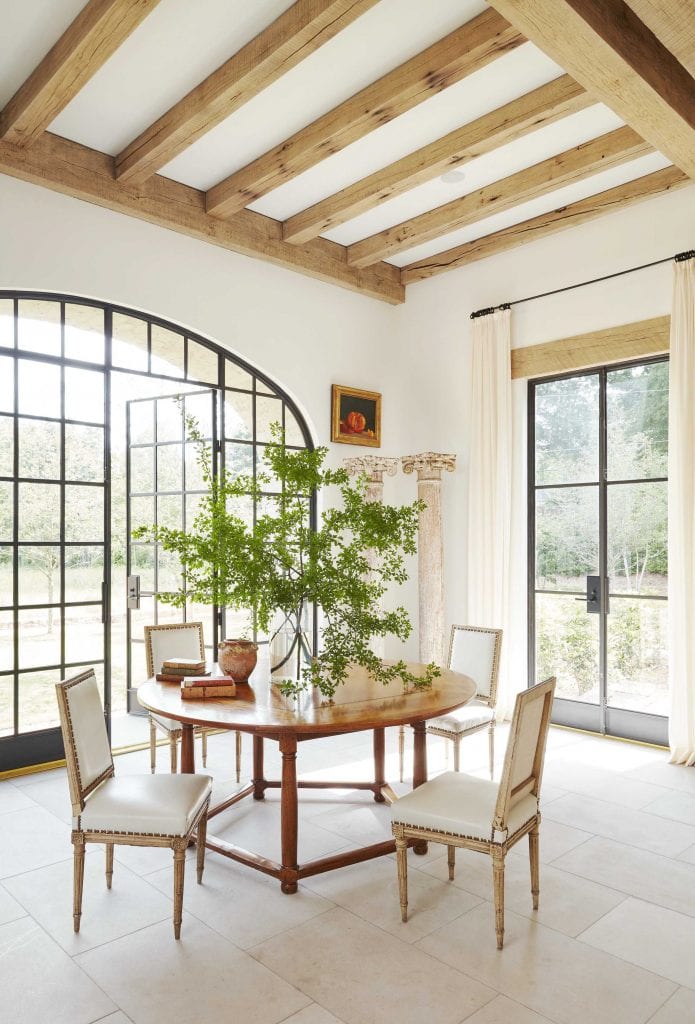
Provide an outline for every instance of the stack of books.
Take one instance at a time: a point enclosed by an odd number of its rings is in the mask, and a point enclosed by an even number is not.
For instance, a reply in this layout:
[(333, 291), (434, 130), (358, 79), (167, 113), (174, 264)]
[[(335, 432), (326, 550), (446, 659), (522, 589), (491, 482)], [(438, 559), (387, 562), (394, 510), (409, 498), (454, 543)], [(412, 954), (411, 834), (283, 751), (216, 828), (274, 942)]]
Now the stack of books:
[(181, 683), (181, 699), (201, 699), (235, 697), (236, 693), (236, 686), (232, 677), (228, 676), (213, 677), (207, 676), (193, 676), (185, 678)]
[(210, 675), (206, 670), (206, 665), (205, 660), (180, 658), (168, 659), (163, 661), (161, 671), (157, 674), (156, 679), (163, 682), (182, 683), (184, 679), (188, 677)]

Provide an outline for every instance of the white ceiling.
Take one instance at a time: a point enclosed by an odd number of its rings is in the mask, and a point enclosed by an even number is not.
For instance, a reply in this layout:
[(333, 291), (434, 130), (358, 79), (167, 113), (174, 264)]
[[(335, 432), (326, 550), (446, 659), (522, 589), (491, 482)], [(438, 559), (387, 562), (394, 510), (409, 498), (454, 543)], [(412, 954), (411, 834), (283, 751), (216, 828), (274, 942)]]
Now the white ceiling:
[[(199, 189), (206, 189), (288, 137), (364, 87), (486, 9), (485, 0), (382, 0), (374, 7), (172, 161), (161, 173)], [(51, 125), (50, 131), (114, 156), (153, 121), (291, 5), (292, 0), (163, 0)], [(251, 208), (281, 221), (458, 127), (557, 77), (563, 71), (529, 42), (353, 144), (255, 202)], [(327, 237), (346, 245), (442, 204), (620, 126), (621, 121), (603, 105), (596, 105), (466, 164), (464, 180), (448, 186), (438, 178), (328, 232)], [(80, 10), (85, 0), (2, 0), (0, 43), (0, 109)], [(669, 163), (657, 154), (605, 172), (393, 258), (394, 264), (401, 265), (581, 198)]]

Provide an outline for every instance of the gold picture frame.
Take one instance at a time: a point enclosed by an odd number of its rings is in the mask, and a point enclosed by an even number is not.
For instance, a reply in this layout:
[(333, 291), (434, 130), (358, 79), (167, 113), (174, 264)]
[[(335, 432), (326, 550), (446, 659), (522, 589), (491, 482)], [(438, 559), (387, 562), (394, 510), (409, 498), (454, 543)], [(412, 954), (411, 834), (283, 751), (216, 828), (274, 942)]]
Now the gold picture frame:
[(332, 390), (331, 440), (337, 443), (376, 447), (381, 447), (381, 393), (334, 384)]

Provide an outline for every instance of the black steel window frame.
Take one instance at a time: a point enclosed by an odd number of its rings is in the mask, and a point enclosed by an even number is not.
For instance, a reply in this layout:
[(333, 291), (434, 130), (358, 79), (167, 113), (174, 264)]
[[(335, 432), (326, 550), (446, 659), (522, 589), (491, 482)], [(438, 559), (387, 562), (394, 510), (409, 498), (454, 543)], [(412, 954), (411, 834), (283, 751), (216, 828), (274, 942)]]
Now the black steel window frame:
[[(51, 605), (62, 610), (65, 605), (65, 565), (62, 553), (71, 546), (104, 546), (104, 574), (101, 601), (67, 602), (68, 607), (101, 606), (104, 625), (104, 658), (88, 664), (103, 664), (105, 716), (110, 730), (111, 682), (111, 537), (112, 468), (111, 463), (111, 383), (114, 372), (213, 390), (218, 396), (219, 442), (213, 456), (224, 467), (226, 442), (224, 398), (226, 394), (252, 395), (253, 435), (251, 440), (231, 439), (235, 444), (249, 444), (253, 453), (253, 472), (257, 472), (258, 455), (266, 443), (257, 440), (256, 417), (256, 396), (274, 397), (280, 400), (283, 429), (290, 411), (301, 434), (304, 445), (287, 445), (291, 448), (314, 450), (314, 445), (303, 414), (290, 396), (264, 372), (212, 340), (166, 319), (129, 307), (72, 294), (24, 289), (0, 289), (0, 300), (13, 303), (14, 333), (12, 345), (0, 345), (0, 355), (14, 359), (14, 412), (2, 415), (13, 418), (13, 476), (0, 479), (13, 485), (13, 536), (11, 544), (2, 544), (13, 549), (13, 583), (11, 604), (6, 606), (0, 596), (0, 609), (13, 614), (13, 670), (0, 672), (0, 679), (13, 678), (13, 734), (0, 738), (0, 772), (62, 759), (64, 755), (60, 730), (55, 728), (18, 733), (19, 697), (18, 680), (23, 671), (19, 666), (18, 612), (19, 608), (18, 474), (19, 464), (18, 427), (18, 366), (21, 359), (61, 367), (61, 417), (34, 415), (35, 420), (53, 420), (61, 425), (61, 531), (60, 603)], [(104, 482), (73, 481), (78, 485), (102, 487), (104, 501), (103, 542), (66, 542), (64, 535), (65, 485), (65, 452), (64, 437), (66, 424), (100, 426), (104, 433)], [(19, 347), (20, 306), (21, 301), (43, 301), (60, 305), (61, 355), (38, 352)], [(67, 305), (91, 308), (103, 312), (104, 359), (98, 362), (72, 358), (65, 355), (65, 313)], [(65, 367), (101, 373), (104, 379), (104, 409), (103, 424), (65, 417), (64, 372)], [(147, 328), (147, 370), (132, 369), (113, 362), (113, 318), (116, 314), (144, 322)], [(152, 371), (152, 329), (155, 325), (183, 338), (183, 376)], [(216, 380), (189, 379), (189, 355), (191, 342), (216, 355)], [(65, 661), (64, 615), (61, 614), (61, 665), (31, 667), (27, 672), (38, 672), (49, 668), (76, 669), (84, 664)], [(246, 388), (226, 383), (226, 367), (230, 363), (250, 376), (250, 386)], [(215, 618), (216, 628), (215, 647), (224, 630), (224, 609), (218, 609)], [(314, 529), (317, 523), (317, 496), (310, 496), (310, 522)], [(315, 649), (317, 641), (317, 617), (314, 612), (312, 625)], [(40, 479), (38, 483), (50, 483), (55, 481)]]
[[(555, 490), (566, 488), (597, 488), (599, 500), (599, 574), (604, 582), (605, 597), (619, 599), (628, 596), (620, 592), (612, 592), (605, 585), (607, 578), (608, 500), (609, 488), (631, 484), (667, 482), (667, 476), (609, 480), (607, 474), (608, 441), (606, 400), (608, 375), (612, 372), (639, 366), (669, 362), (667, 354), (529, 379), (527, 389), (527, 580), (528, 686), (532, 686), (536, 680), (536, 594), (582, 596), (584, 591), (547, 590), (536, 586), (536, 496), (538, 491)], [(599, 445), (598, 480), (574, 483), (536, 484), (535, 396), (537, 387), (550, 382), (596, 375), (599, 385)], [(599, 705), (563, 697), (555, 697), (552, 722), (593, 732), (663, 745), (668, 744), (668, 718), (651, 713), (609, 706), (607, 697), (608, 673), (607, 612), (599, 615)], [(630, 595), (630, 599), (668, 601), (664, 595)]]

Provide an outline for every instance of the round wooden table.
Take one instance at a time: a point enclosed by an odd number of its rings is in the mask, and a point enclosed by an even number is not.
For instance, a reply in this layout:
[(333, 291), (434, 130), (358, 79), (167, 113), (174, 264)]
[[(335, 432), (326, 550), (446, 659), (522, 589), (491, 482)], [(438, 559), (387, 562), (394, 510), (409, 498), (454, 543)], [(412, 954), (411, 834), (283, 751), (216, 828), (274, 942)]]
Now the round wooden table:
[[(414, 788), (427, 781), (426, 720), (451, 712), (469, 702), (477, 692), (474, 682), (467, 676), (444, 668), (429, 688), (404, 693), (400, 681), (385, 687), (358, 666), (351, 670), (346, 683), (338, 688), (333, 703), (327, 703), (316, 690), (295, 699), (284, 697), (268, 677), (267, 667), (259, 666), (248, 684), (237, 684), (237, 695), (234, 699), (181, 700), (179, 685), (148, 680), (138, 688), (138, 698), (144, 709), (182, 722), (181, 772), (195, 772), (193, 732), (195, 725), (252, 733), (253, 737), (253, 777), (251, 783), (209, 811), (209, 819), (249, 795), (261, 801), (267, 788), (281, 788), (281, 860), (280, 864), (208, 834), (206, 847), (279, 879), (283, 893), (296, 893), (299, 879), (396, 851), (393, 839), (298, 865), (298, 788), (342, 788), (370, 790), (377, 802), (396, 800), (396, 795), (385, 779), (385, 727), (412, 725), (414, 737)], [(298, 742), (367, 730), (374, 730), (374, 782), (313, 781), (297, 779), (296, 760)], [(278, 741), (282, 759), (281, 780), (267, 780), (263, 772), (263, 739)], [(422, 674), (426, 666), (410, 663), (407, 668), (414, 674)], [(426, 853), (426, 843), (414, 842), (416, 853)]]

